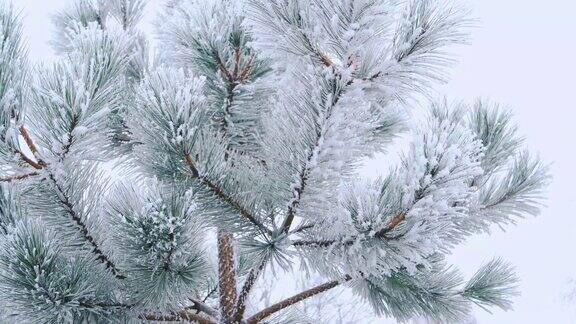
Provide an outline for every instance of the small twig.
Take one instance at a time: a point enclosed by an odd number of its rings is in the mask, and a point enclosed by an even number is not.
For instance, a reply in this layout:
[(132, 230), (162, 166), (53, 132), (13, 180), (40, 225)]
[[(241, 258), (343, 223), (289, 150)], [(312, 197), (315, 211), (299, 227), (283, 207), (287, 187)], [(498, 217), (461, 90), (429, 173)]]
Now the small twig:
[(167, 271), (169, 271), (171, 267), (172, 259), (176, 245), (174, 241), (175, 239), (175, 234), (171, 231), (168, 235), (168, 241), (174, 244), (170, 244), (170, 248), (163, 261), (163, 268)]
[(324, 292), (336, 287), (340, 285), (344, 282), (352, 280), (352, 276), (347, 275), (341, 280), (334, 280), (312, 288), (290, 297), (279, 302), (266, 308), (250, 317), (246, 322), (249, 324), (256, 324), (260, 321), (283, 309), (293, 305), (299, 302)]
[(122, 275), (110, 257), (104, 253), (95, 238), (91, 235), (85, 222), (81, 218), (81, 216), (77, 213), (66, 192), (58, 183), (53, 174), (48, 173), (49, 178), (52, 182), (59, 200), (65, 211), (76, 225), (81, 233), (83, 238), (92, 248), (91, 252), (96, 256), (96, 259), (105, 265), (106, 269), (110, 271), (116, 278), (121, 280), (126, 278), (126, 276)]
[(246, 66), (240, 74), (239, 79), (240, 81), (244, 81), (250, 73), (252, 69), (253, 60), (254, 58), (254, 54), (252, 54)]
[(193, 305), (185, 309), (192, 310), (196, 310), (198, 315), (199, 312), (203, 312), (213, 317), (218, 317), (218, 312), (214, 309), (203, 302), (192, 298), (188, 298), (193, 304)]
[(0, 177), (0, 182), (10, 182), (14, 181), (21, 180), (34, 176), (39, 175), (39, 173), (37, 172), (33, 172), (25, 174), (5, 177)]
[(380, 71), (374, 74), (370, 77), (364, 80), (368, 81), (372, 81), (378, 78), (383, 74), (382, 71)]
[[(292, 246), (299, 247), (309, 247), (326, 248), (331, 246), (335, 244), (340, 241), (334, 240), (296, 240), (291, 243)], [(342, 243), (345, 245), (350, 245), (354, 242), (352, 240), (350, 240)]]
[(37, 148), (34, 143), (27, 130), (24, 126), (21, 126), (19, 129), (20, 133), (23, 137), (27, 145), (31, 151), (34, 155), (38, 152)]
[[(25, 142), (27, 146), (30, 150), (32, 152), (33, 156), (37, 158), (37, 154), (38, 150), (25, 126), (20, 126), (19, 131)], [(19, 154), (22, 160), (34, 168), (39, 170), (46, 166), (46, 163), (39, 159), (35, 161), (27, 156), (20, 150), (16, 149), (16, 153)]]
[(218, 53), (215, 53), (216, 62), (218, 67), (218, 68), (221, 72), (228, 80), (232, 80), (233, 79), (231, 74), (222, 61)]
[(235, 318), (236, 322), (240, 323), (244, 316), (247, 304), (246, 303), (248, 297), (253, 287), (257, 280), (259, 275), (262, 271), (266, 265), (266, 261), (262, 260), (258, 266), (251, 269), (246, 279), (240, 294), (238, 300), (236, 307), (236, 311)]
[(129, 304), (115, 303), (93, 303), (80, 301), (78, 306), (81, 306), (85, 308), (101, 308), (120, 309), (131, 309), (134, 305)]
[(334, 64), (330, 58), (325, 54), (318, 50), (317, 53), (318, 56), (323, 65), (324, 65), (327, 67), (334, 67)]
[(76, 128), (78, 125), (79, 121), (79, 117), (77, 114), (73, 114), (72, 118), (69, 133), (68, 131), (67, 141), (63, 148), (62, 147), (62, 152), (60, 155), (60, 160), (63, 161), (65, 157), (69, 153), (71, 148), (74, 141), (74, 137), (73, 133)]
[(27, 156), (21, 151), (17, 149), (15, 151), (19, 156), (20, 154), (20, 158), (29, 165), (38, 170), (42, 170), (45, 165), (46, 164), (41, 164), (33, 160)]
[(236, 79), (238, 75), (240, 69), (240, 65), (241, 55), (240, 48), (236, 47), (234, 51), (234, 61), (235, 59), (233, 74), (234, 79)]
[[(305, 166), (299, 175), (299, 182), (298, 186), (294, 190), (294, 192), (292, 201), (288, 207), (287, 215), (282, 224), (281, 228), (284, 233), (288, 233), (293, 222), (295, 217), (296, 211), (300, 203), (301, 196), (306, 188), (308, 177), (309, 167)], [(313, 149), (307, 158), (307, 164), (313, 157)], [(315, 145), (317, 147), (319, 141), (318, 139)]]
[[(338, 243), (349, 246), (353, 244), (357, 240), (354, 238), (352, 238), (342, 242), (335, 240), (317, 240), (313, 241), (303, 240), (296, 240), (292, 242), (292, 245), (297, 247), (301, 246), (310, 247), (317, 247), (326, 248)], [(385, 240), (394, 240), (400, 238), (402, 235), (395, 237), (390, 237), (386, 236), (389, 232), (396, 228), (406, 217), (406, 213), (400, 213), (395, 215), (385, 227), (377, 232), (374, 237)]]
[(182, 320), (187, 321), (195, 322), (199, 324), (216, 324), (216, 321), (202, 316), (185, 311), (180, 311), (176, 313), (168, 315), (160, 314), (147, 314), (139, 316), (141, 320), (142, 319), (149, 321), (160, 321), (177, 322), (181, 322)]
[(200, 176), (199, 171), (196, 167), (194, 162), (190, 155), (191, 154), (185, 154), (185, 159), (186, 163), (190, 169), (194, 178), (198, 178), (200, 182), (210, 190), (214, 194), (229, 205), (235, 210), (239, 213), (245, 218), (265, 233), (269, 234), (272, 232), (266, 226), (257, 220), (255, 216), (250, 213), (247, 209), (242, 206), (235, 200), (231, 197), (226, 194), (217, 184), (208, 179), (204, 177)]
[(210, 291), (208, 291), (207, 295), (203, 298), (202, 302), (204, 303), (217, 291), (218, 287), (216, 284)]
[(186, 163), (190, 169), (194, 178), (198, 178), (199, 176), (199, 172), (195, 165), (195, 163), (192, 158), (190, 154), (186, 154), (184, 155)]
[(311, 224), (308, 224), (300, 226), (293, 230), (288, 233), (290, 234), (294, 234), (299, 233), (312, 228), (316, 226), (317, 225), (313, 223), (309, 223)]
[(394, 216), (387, 225), (387, 226), (382, 229), (376, 233), (377, 238), (378, 237), (383, 237), (389, 232), (396, 228), (400, 223), (404, 221), (406, 217), (406, 213), (402, 212)]

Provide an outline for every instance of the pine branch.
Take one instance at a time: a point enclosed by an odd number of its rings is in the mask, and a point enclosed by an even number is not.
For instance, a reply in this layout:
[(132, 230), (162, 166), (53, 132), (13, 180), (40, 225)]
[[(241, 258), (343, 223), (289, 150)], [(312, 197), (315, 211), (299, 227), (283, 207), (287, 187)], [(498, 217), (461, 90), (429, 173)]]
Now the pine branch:
[[(19, 155), (22, 160), (29, 165), (35, 169), (39, 170), (43, 169), (46, 165), (41, 159), (37, 162), (32, 159), (25, 154), (19, 149), (15, 149), (14, 152)], [(33, 141), (25, 127), (21, 126), (19, 130), (31, 152), (35, 155), (37, 151), (37, 149)], [(14, 181), (21, 180), (34, 176), (39, 175), (39, 172), (29, 172), (29, 173), (18, 175), (2, 177), (0, 178), (0, 182), (10, 182)]]
[[(301, 196), (305, 189), (309, 174), (311, 170), (308, 165), (314, 156), (314, 152), (319, 145), (322, 134), (317, 133), (315, 142), (306, 161), (306, 167), (301, 172), (299, 176), (299, 183), (294, 192), (293, 200), (288, 208), (287, 215), (282, 225), (282, 230), (284, 233), (288, 233), (295, 217), (295, 211), (299, 204), (300, 204)], [(324, 67), (332, 69), (334, 73), (334, 78), (332, 82), (337, 82), (345, 78), (339, 68), (331, 61), (329, 57), (317, 48), (314, 52), (318, 56), (320, 61)], [(345, 83), (346, 87), (336, 90), (327, 114), (323, 122), (326, 122), (330, 117), (332, 109), (337, 105), (345, 91), (345, 88), (352, 85), (355, 80), (352, 78)], [(305, 34), (303, 34), (305, 40), (310, 47), (313, 48), (311, 41)], [(347, 67), (353, 66), (354, 62), (350, 57), (347, 63)]]
[(87, 225), (83, 222), (81, 218), (74, 209), (74, 207), (69, 198), (62, 187), (60, 186), (52, 173), (48, 173), (49, 178), (53, 184), (60, 202), (64, 207), (71, 219), (78, 227), (84, 239), (92, 248), (91, 252), (96, 255), (96, 260), (102, 262), (111, 273), (118, 279), (125, 279), (126, 277), (120, 273), (115, 264), (101, 249), (99, 245), (91, 234), (89, 233)]
[(192, 173), (193, 178), (197, 178), (201, 183), (220, 199), (226, 203), (239, 213), (245, 218), (265, 233), (270, 234), (271, 232), (266, 226), (256, 219), (257, 218), (253, 215), (246, 209), (240, 205), (241, 204), (228, 195), (216, 184), (204, 176), (200, 175), (199, 171), (196, 167), (194, 162), (190, 155), (191, 154), (185, 154), (185, 160)]
[(347, 275), (341, 281), (337, 280), (331, 281), (309, 289), (279, 302), (266, 308), (247, 319), (247, 324), (256, 324), (266, 318), (274, 314), (275, 313), (304, 300), (334, 288), (340, 285), (344, 282), (352, 280), (352, 277)]
[(225, 136), (228, 131), (228, 119), (231, 118), (231, 109), (235, 100), (235, 92), (237, 88), (249, 75), (252, 69), (252, 62), (254, 58), (254, 55), (251, 56), (249, 61), (244, 68), (241, 69), (240, 62), (241, 64), (241, 51), (239, 47), (234, 48), (234, 68), (232, 72), (226, 67), (218, 53), (213, 53), (219, 70), (226, 79), (228, 85), (226, 88), (226, 101), (224, 109), (223, 126), (221, 130)]
[(266, 261), (262, 260), (258, 267), (252, 268), (249, 273), (246, 279), (243, 287), (239, 296), (238, 301), (236, 307), (235, 321), (240, 323), (244, 316), (246, 308), (246, 303), (251, 291), (259, 276), (262, 271), (266, 265)]
[(140, 316), (140, 318), (148, 321), (171, 322), (178, 322), (187, 321), (194, 322), (200, 324), (216, 324), (217, 322), (213, 320), (200, 315), (194, 314), (184, 311), (180, 311), (176, 313), (169, 315), (164, 315), (148, 314)]
[[(281, 227), (283, 233), (288, 233), (296, 215), (296, 210), (300, 203), (302, 195), (306, 188), (309, 174), (313, 170), (309, 165), (315, 155), (315, 153), (320, 144), (321, 139), (323, 135), (319, 130), (315, 135), (315, 140), (313, 145), (310, 149), (310, 152), (307, 157), (304, 168), (300, 173), (298, 179), (298, 183), (293, 192), (293, 197), (291, 203), (289, 204), (287, 213)], [(333, 110), (340, 100), (345, 91), (344, 87), (336, 90), (328, 108), (328, 110), (323, 120), (318, 123), (321, 125), (330, 119)], [(335, 78), (331, 81), (335, 84), (341, 76), (337, 74)]]
[(60, 159), (63, 160), (70, 151), (70, 149), (73, 143), (73, 133), (79, 122), (77, 114), (74, 113), (72, 117), (70, 128), (70, 129), (67, 135), (67, 140), (66, 144), (62, 149), (62, 151)]
[[(240, 69), (241, 55), (240, 48), (236, 47), (234, 53), (234, 69), (232, 73), (226, 67), (217, 53), (214, 53), (219, 69), (226, 78), (228, 83), (227, 92), (227, 98), (224, 110), (225, 114), (223, 121), (224, 123), (222, 131), (226, 136), (228, 125), (228, 120), (231, 116), (231, 110), (235, 97), (235, 91), (237, 87), (248, 75), (251, 69), (251, 63), (254, 56), (252, 56), (248, 64), (241, 71)], [(270, 231), (252, 215), (236, 201), (224, 194), (224, 192), (212, 182), (203, 177), (203, 181), (206, 186), (220, 198), (227, 202), (243, 216), (259, 228), (266, 231), (265, 232), (270, 233)], [(189, 154), (186, 154), (186, 161), (196, 177), (200, 176), (198, 170), (194, 167), (194, 163)], [(228, 147), (225, 156), (226, 160), (228, 157), (228, 152), (230, 148)]]
[[(105, 264), (106, 268), (110, 270), (115, 277), (119, 279), (125, 279), (126, 277), (120, 274), (114, 263), (106, 254), (104, 254), (99, 245), (95, 240), (92, 235), (90, 235), (87, 227), (81, 219), (74, 209), (72, 204), (61, 186), (58, 184), (56, 179), (52, 173), (48, 171), (48, 176), (54, 185), (61, 204), (62, 204), (74, 223), (78, 226), (83, 237), (89, 244), (92, 248), (91, 252), (95, 254), (97, 260)], [(19, 130), (31, 152), (35, 154), (39, 151), (38, 150), (27, 129), (22, 125)], [(43, 169), (48, 166), (46, 163), (41, 160), (34, 162), (21, 152), (22, 159), (32, 166), (37, 169)], [(37, 171), (36, 172), (14, 177), (9, 181), (18, 180), (38, 175)]]
[(234, 268), (234, 252), (232, 244), (233, 236), (221, 229), (218, 232), (218, 264), (220, 304), (221, 313), (225, 322), (230, 322), (234, 319), (235, 311), (235, 307), (237, 299), (236, 276)]
[[(304, 44), (308, 49), (312, 55), (316, 57), (316, 59), (325, 67), (334, 69), (335, 71), (339, 69), (334, 62), (330, 59), (329, 55), (325, 53), (317, 46), (315, 46), (310, 38), (306, 32), (302, 30), (302, 26), (298, 24), (302, 22), (302, 18), (299, 13), (296, 18), (298, 18), (296, 22), (288, 22), (291, 24), (297, 29)], [(352, 63), (349, 59), (348, 66), (352, 66)], [(348, 85), (349, 85), (354, 81), (352, 80)], [(337, 72), (336, 75), (340, 75)]]
[[(352, 245), (356, 242), (356, 238), (352, 238), (342, 242), (335, 240), (319, 240), (315, 241), (307, 240), (297, 240), (292, 242), (292, 245), (297, 247), (301, 246), (308, 247), (319, 247), (326, 248), (338, 243), (348, 246)], [(392, 220), (382, 229), (376, 232), (375, 237), (384, 240), (391, 240), (399, 238), (397, 237), (389, 237), (385, 235), (395, 229), (401, 222), (405, 220), (406, 214), (404, 213), (400, 213), (392, 218)]]
[(313, 223), (309, 223), (311, 224), (307, 224), (300, 226), (293, 230), (288, 233), (290, 234), (296, 234), (304, 231), (315, 227), (317, 225)]
[[(329, 67), (334, 67), (334, 63), (332, 61), (328, 56), (315, 46), (312, 43), (312, 42), (308, 36), (305, 32), (302, 32), (302, 37), (306, 45), (310, 48), (312, 52), (322, 64), (326, 67), (331, 68)], [(301, 26), (297, 26), (298, 28)]]

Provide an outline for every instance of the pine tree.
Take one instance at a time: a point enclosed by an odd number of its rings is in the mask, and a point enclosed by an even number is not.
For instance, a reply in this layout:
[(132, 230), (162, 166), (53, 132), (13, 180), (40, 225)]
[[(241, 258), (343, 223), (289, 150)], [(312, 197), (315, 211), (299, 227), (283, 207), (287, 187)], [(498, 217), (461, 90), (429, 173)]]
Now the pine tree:
[[(447, 80), (452, 47), (467, 43), (470, 28), (475, 24), (468, 11), (448, 1), (416, 0), (256, 0), (168, 1), (157, 20), (157, 45), (152, 47), (138, 27), (145, 5), (145, 0), (78, 0), (55, 16), (57, 62), (30, 69), (22, 39), (21, 17), (11, 5), (0, 6), (0, 181), (0, 312), (6, 321), (23, 323), (185, 321), (204, 323), (252, 323), (289, 321), (291, 307), (339, 287), (368, 303), (376, 314), (405, 321), (418, 316), (451, 323), (468, 317), (472, 306), (510, 310), (518, 281), (510, 264), (499, 259), (491, 260), (466, 281), (446, 260), (446, 254), (473, 234), (489, 232), (493, 225), (503, 227), (538, 212), (549, 172), (536, 156), (527, 152), (508, 111), (485, 99), (466, 104), (436, 98), (435, 86)], [(281, 272), (322, 278), (326, 281), (280, 301), (263, 303), (251, 297), (263, 276), (273, 278)], [(361, 164), (376, 153), (389, 151), (401, 135), (412, 139), (398, 163), (379, 179), (359, 180)], [(421, 102), (430, 103), (422, 123), (410, 120), (417, 112)], [(280, 282), (266, 291), (283, 290)]]

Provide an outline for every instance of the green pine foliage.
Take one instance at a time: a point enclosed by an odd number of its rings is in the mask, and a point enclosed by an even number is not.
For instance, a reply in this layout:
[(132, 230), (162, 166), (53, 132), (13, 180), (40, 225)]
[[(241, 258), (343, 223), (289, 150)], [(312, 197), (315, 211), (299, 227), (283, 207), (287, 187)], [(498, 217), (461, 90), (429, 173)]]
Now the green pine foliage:
[[(337, 287), (371, 307), (374, 316), (388, 316), (404, 322), (418, 316), (451, 323), (465, 319), (474, 307), (509, 310), (519, 287), (512, 266), (498, 258), (489, 262), (467, 281), (445, 256), (472, 235), (489, 232), (494, 225), (502, 227), (539, 212), (549, 176), (546, 166), (534, 154), (527, 152), (509, 111), (485, 99), (467, 104), (435, 99), (435, 86), (449, 79), (450, 48), (467, 43), (472, 24), (468, 11), (450, 1), (414, 0), (252, 0), (168, 1), (156, 19), (156, 46), (138, 29), (147, 3), (143, 0), (73, 0), (68, 8), (54, 15), (56, 61), (31, 70), (22, 41), (21, 15), (9, 4), (0, 7), (0, 321), (24, 323), (62, 323), (184, 321), (225, 324), (308, 321), (293, 306)], [(255, 291), (274, 292), (288, 290), (281, 282), (272, 287), (259, 285), (262, 278), (280, 278), (285, 273), (304, 278), (322, 277), (327, 281), (277, 303), (255, 298)], [(378, 153), (391, 151), (401, 134), (412, 139), (399, 153), (401, 160), (378, 179), (359, 179), (361, 164)], [(409, 109), (426, 117), (423, 121), (409, 119)]]

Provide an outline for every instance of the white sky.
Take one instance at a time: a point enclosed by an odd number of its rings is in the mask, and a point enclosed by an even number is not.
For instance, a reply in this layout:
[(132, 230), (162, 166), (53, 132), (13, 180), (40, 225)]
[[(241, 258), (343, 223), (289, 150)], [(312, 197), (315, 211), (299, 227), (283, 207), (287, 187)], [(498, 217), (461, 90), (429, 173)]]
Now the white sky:
[[(471, 100), (477, 96), (488, 97), (511, 107), (530, 148), (540, 153), (544, 160), (551, 163), (554, 179), (549, 191), (548, 205), (540, 217), (527, 219), (503, 233), (496, 229), (492, 235), (475, 237), (455, 251), (450, 259), (469, 276), (481, 264), (495, 256), (500, 256), (512, 262), (522, 280), (522, 296), (516, 300), (514, 311), (489, 314), (480, 310), (476, 312), (478, 323), (576, 323), (576, 307), (565, 305), (561, 299), (561, 293), (570, 277), (576, 277), (576, 261), (573, 250), (576, 246), (576, 218), (572, 211), (576, 209), (576, 157), (575, 148), (576, 107), (573, 97), (576, 92), (576, 0), (529, 1), (525, 0), (461, 0), (472, 4), (474, 15), (482, 20), (482, 27), (475, 30), (473, 44), (459, 51), (460, 63), (455, 67), (452, 82), (442, 89), (450, 98)], [(16, 5), (23, 8), (31, 58), (35, 61), (45, 60), (54, 56), (47, 43), (51, 36), (50, 14), (70, 0), (12, 0)], [(387, 169), (386, 161), (375, 161), (369, 173), (376, 174)], [(152, 0), (147, 20), (153, 16), (153, 11), (164, 1)]]
[(452, 81), (446, 89), (449, 95), (461, 98), (471, 98), (475, 96), (488, 96), (511, 107), (522, 132), (531, 148), (540, 153), (545, 161), (552, 163), (553, 182), (549, 191), (548, 207), (544, 209), (541, 216), (523, 221), (506, 233), (495, 231), (493, 235), (474, 238), (466, 245), (457, 250), (452, 260), (464, 269), (470, 271), (480, 262), (493, 256), (501, 256), (515, 264), (522, 281), (522, 296), (515, 302), (515, 311), (507, 313), (497, 312), (493, 315), (478, 311), (478, 323), (576, 323), (576, 307), (568, 307), (561, 302), (561, 292), (570, 276), (576, 277), (576, 259), (573, 250), (576, 246), (576, 216), (574, 212), (576, 205), (576, 172), (575, 135), (576, 107), (573, 97), (576, 86), (576, 0), (533, 1), (529, 0), (474, 0), (474, 12), (483, 22), (483, 27), (475, 32), (473, 45), (461, 51), (461, 63), (457, 68)]

